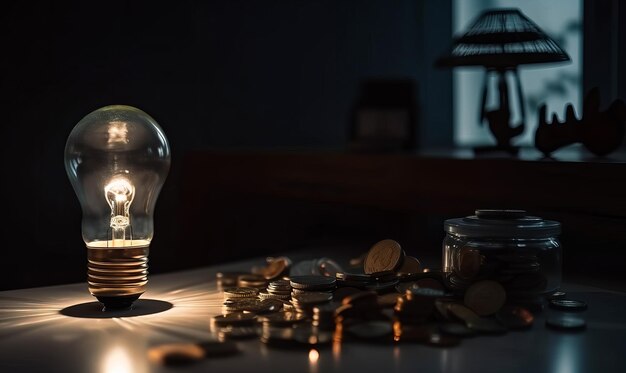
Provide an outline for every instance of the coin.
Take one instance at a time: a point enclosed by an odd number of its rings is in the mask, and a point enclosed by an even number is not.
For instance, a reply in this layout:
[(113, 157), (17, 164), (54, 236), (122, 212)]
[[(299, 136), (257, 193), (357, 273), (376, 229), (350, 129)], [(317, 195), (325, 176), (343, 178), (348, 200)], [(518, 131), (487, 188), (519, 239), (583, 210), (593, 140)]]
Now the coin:
[(319, 273), (324, 276), (335, 277), (337, 273), (343, 272), (342, 268), (337, 262), (332, 259), (323, 257), (319, 259), (316, 263)]
[(376, 282), (364, 285), (363, 288), (365, 290), (374, 291), (378, 293), (382, 293), (391, 290), (395, 290), (395, 288), (399, 281), (400, 280), (396, 279), (392, 281), (382, 282)]
[(545, 297), (548, 299), (557, 299), (564, 298), (566, 297), (566, 293), (561, 291), (556, 291)]
[(148, 349), (148, 358), (151, 362), (171, 366), (188, 365), (202, 360), (205, 356), (204, 350), (196, 344), (192, 343), (171, 343), (169, 344), (164, 344), (152, 347)]
[(428, 288), (437, 290), (442, 291), (446, 291), (445, 287), (442, 282), (436, 279), (432, 278), (424, 278), (414, 282), (414, 287), (419, 288)]
[(236, 287), (238, 280), (238, 276), (245, 274), (245, 272), (226, 271), (216, 272), (216, 278), (217, 284), (219, 288)]
[(289, 273), (290, 276), (317, 275), (321, 275), (318, 273), (318, 269), (316, 265), (316, 259), (308, 260), (298, 262), (291, 267)]
[(458, 269), (456, 272), (460, 277), (466, 280), (474, 278), (479, 272), (481, 267), (481, 255), (480, 250), (467, 247), (463, 247), (459, 252), (459, 264)]
[(239, 347), (238, 349), (237, 344), (231, 341), (217, 342), (219, 341), (204, 341), (197, 344), (204, 352), (204, 357), (224, 357), (236, 354), (240, 352)]
[(368, 321), (365, 322), (354, 324), (346, 328), (346, 332), (351, 335), (358, 338), (365, 339), (381, 339), (386, 337), (391, 336), (393, 331), (391, 322), (379, 321)]
[(411, 256), (405, 256), (404, 259), (403, 263), (397, 271), (398, 273), (403, 274), (416, 273), (420, 273), (422, 272), (421, 265), (420, 261), (416, 258)]
[(583, 311), (587, 309), (587, 303), (583, 301), (579, 300), (569, 299), (551, 299), (549, 302), (550, 307), (556, 309), (568, 311), (572, 312), (573, 311)]
[(408, 343), (425, 343), (430, 337), (433, 332), (436, 326), (428, 323), (412, 324), (404, 323), (397, 320), (393, 322), (393, 338), (395, 342)]
[(474, 283), (465, 291), (464, 300), (465, 305), (480, 316), (492, 315), (500, 309), (504, 305), (506, 298), (506, 293), (503, 287), (497, 282), (490, 280), (483, 280)]
[(510, 329), (517, 329), (528, 328), (532, 325), (534, 321), (534, 317), (532, 313), (528, 310), (522, 307), (506, 305), (496, 313), (496, 318), (505, 326)]
[(267, 280), (271, 280), (277, 278), (286, 272), (291, 262), (288, 258), (284, 257), (280, 257), (278, 258), (273, 258), (268, 262), (266, 267), (262, 270), (260, 274)]
[(218, 326), (241, 325), (253, 325), (256, 321), (256, 316), (252, 314), (248, 314), (241, 312), (233, 313), (225, 315), (218, 315), (213, 317), (213, 323)]
[(259, 328), (255, 326), (237, 326), (229, 325), (231, 326), (222, 327), (218, 328), (217, 332), (219, 340), (234, 339), (246, 339), (256, 337), (258, 337), (259, 333)]
[(377, 302), (377, 297), (378, 297), (376, 293), (371, 291), (360, 291), (360, 292), (349, 295), (343, 298), (342, 304), (346, 305), (349, 304), (353, 305), (357, 307), (377, 307), (378, 303)]
[(312, 310), (312, 325), (321, 328), (321, 329), (332, 330), (335, 328), (335, 314), (336, 310), (340, 307), (337, 303), (328, 303), (314, 306)]
[(444, 298), (440, 298), (436, 299), (434, 304), (437, 311), (436, 317), (437, 315), (440, 320), (447, 320), (445, 321), (451, 320), (451, 316), (448, 310), (449, 305), (453, 303), (456, 303), (456, 300), (452, 299)]
[(333, 333), (329, 331), (324, 331), (315, 329), (308, 325), (303, 324), (294, 328), (293, 340), (297, 342), (302, 346), (307, 347), (315, 347), (328, 344), (333, 341)]
[(312, 305), (324, 303), (328, 302), (332, 300), (332, 293), (316, 292), (308, 292), (300, 294), (294, 295), (292, 298), (292, 303), (296, 303), (302, 305)]
[(282, 309), (283, 303), (277, 300), (273, 299), (265, 299), (261, 300), (255, 299), (247, 299), (235, 302), (230, 306), (233, 310), (258, 314), (273, 312), (278, 311)]
[(361, 289), (354, 287), (341, 287), (334, 291), (333, 297), (333, 301), (336, 302), (341, 303), (345, 297), (362, 291)]
[(465, 306), (457, 303), (450, 303), (447, 307), (448, 313), (452, 315), (459, 320), (463, 321), (466, 325), (470, 322), (479, 318), (477, 314)]
[(586, 323), (584, 319), (580, 317), (572, 315), (554, 315), (546, 318), (546, 326), (554, 329), (567, 330), (581, 330), (586, 328)]
[(271, 326), (284, 327), (291, 326), (298, 323), (305, 321), (307, 319), (304, 315), (294, 312), (276, 312), (259, 317), (260, 321)]
[(325, 276), (319, 275), (302, 275), (300, 276), (292, 276), (290, 279), (290, 284), (292, 288), (300, 290), (326, 290), (333, 289), (336, 284), (336, 279), (332, 277)]
[(247, 274), (245, 275), (240, 275), (238, 278), (238, 286), (240, 287), (261, 288), (265, 288), (267, 284), (266, 280), (263, 275)]
[(231, 297), (235, 298), (240, 297), (255, 297), (258, 293), (258, 289), (249, 287), (230, 287), (232, 288), (227, 288), (223, 290), (224, 296), (227, 297)]
[(385, 271), (395, 271), (402, 263), (404, 253), (399, 243), (396, 241), (389, 239), (385, 239), (374, 244), (369, 250), (364, 262), (364, 272), (368, 274)]
[(463, 337), (473, 336), (476, 332), (465, 325), (465, 324), (449, 322), (446, 322), (439, 325), (439, 330), (443, 333), (448, 335), (452, 335), (456, 336)]
[(402, 295), (398, 293), (393, 292), (395, 293), (389, 293), (377, 296), (377, 305), (382, 308), (392, 308), (396, 305), (397, 301), (397, 298)]

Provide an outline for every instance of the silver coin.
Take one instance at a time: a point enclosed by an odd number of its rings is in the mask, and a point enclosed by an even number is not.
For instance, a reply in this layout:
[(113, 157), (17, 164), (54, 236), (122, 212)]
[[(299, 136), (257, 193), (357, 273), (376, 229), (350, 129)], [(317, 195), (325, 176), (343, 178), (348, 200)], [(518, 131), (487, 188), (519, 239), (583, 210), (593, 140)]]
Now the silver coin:
[(439, 325), (439, 329), (442, 333), (461, 337), (465, 337), (474, 335), (475, 331), (463, 324), (450, 322), (446, 322)]
[(332, 277), (323, 276), (319, 275), (304, 275), (302, 276), (292, 276), (290, 279), (290, 284), (294, 289), (305, 290), (325, 290), (334, 288), (336, 284), (336, 279)]
[(554, 315), (546, 319), (546, 326), (554, 329), (569, 330), (580, 330), (586, 328), (586, 322), (583, 318), (572, 315)]
[(290, 276), (317, 275), (319, 275), (316, 270), (316, 260), (307, 260), (298, 262), (291, 267), (289, 272)]
[(587, 303), (583, 301), (570, 299), (551, 299), (549, 303), (550, 307), (561, 310), (570, 311), (582, 311), (587, 309)]
[(317, 260), (316, 264), (318, 269), (318, 272), (322, 275), (326, 276), (333, 277), (338, 273), (343, 272), (342, 267), (335, 261), (329, 258), (324, 257)]
[(332, 293), (314, 292), (308, 292), (304, 293), (295, 295), (292, 299), (292, 303), (307, 305), (312, 305), (324, 303), (332, 301)]

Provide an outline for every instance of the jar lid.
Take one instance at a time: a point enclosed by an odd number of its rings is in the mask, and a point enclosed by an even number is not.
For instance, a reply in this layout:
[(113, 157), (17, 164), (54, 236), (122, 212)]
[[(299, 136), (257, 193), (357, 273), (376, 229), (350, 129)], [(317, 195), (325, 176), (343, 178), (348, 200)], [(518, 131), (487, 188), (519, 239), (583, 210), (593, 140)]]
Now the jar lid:
[(501, 210), (479, 209), (475, 211), (475, 215), (459, 218), (449, 219), (444, 222), (444, 230), (448, 233), (462, 236), (477, 237), (520, 238), (546, 238), (555, 237), (561, 233), (561, 225), (558, 221), (546, 220), (539, 217), (527, 215), (526, 211), (522, 210)]

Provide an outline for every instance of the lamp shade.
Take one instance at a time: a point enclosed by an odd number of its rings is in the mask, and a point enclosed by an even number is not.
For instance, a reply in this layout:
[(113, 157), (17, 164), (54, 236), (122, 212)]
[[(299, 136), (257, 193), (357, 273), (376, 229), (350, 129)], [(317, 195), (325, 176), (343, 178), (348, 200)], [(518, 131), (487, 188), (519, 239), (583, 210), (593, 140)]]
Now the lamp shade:
[(486, 11), (479, 16), (465, 33), (454, 39), (450, 52), (436, 61), (435, 65), (439, 67), (473, 66), (477, 65), (497, 69), (513, 68), (519, 65), (570, 61), (568, 54), (538, 26), (518, 9), (497, 9)]

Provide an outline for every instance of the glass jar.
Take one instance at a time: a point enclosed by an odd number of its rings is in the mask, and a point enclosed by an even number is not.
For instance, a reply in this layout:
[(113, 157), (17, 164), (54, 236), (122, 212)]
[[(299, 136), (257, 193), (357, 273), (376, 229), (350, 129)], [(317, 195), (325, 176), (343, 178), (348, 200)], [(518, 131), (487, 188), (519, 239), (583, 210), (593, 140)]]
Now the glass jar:
[(561, 266), (562, 260), (561, 245), (558, 237), (561, 232), (561, 225), (558, 221), (545, 220), (539, 217), (527, 215), (524, 210), (476, 210), (474, 215), (461, 218), (448, 219), (444, 223), (445, 236), (442, 249), (443, 253), (442, 263), (447, 287), (456, 293), (461, 293), (474, 282), (481, 280), (494, 280), (503, 285), (509, 298), (532, 298), (550, 294), (558, 290), (561, 284)]

